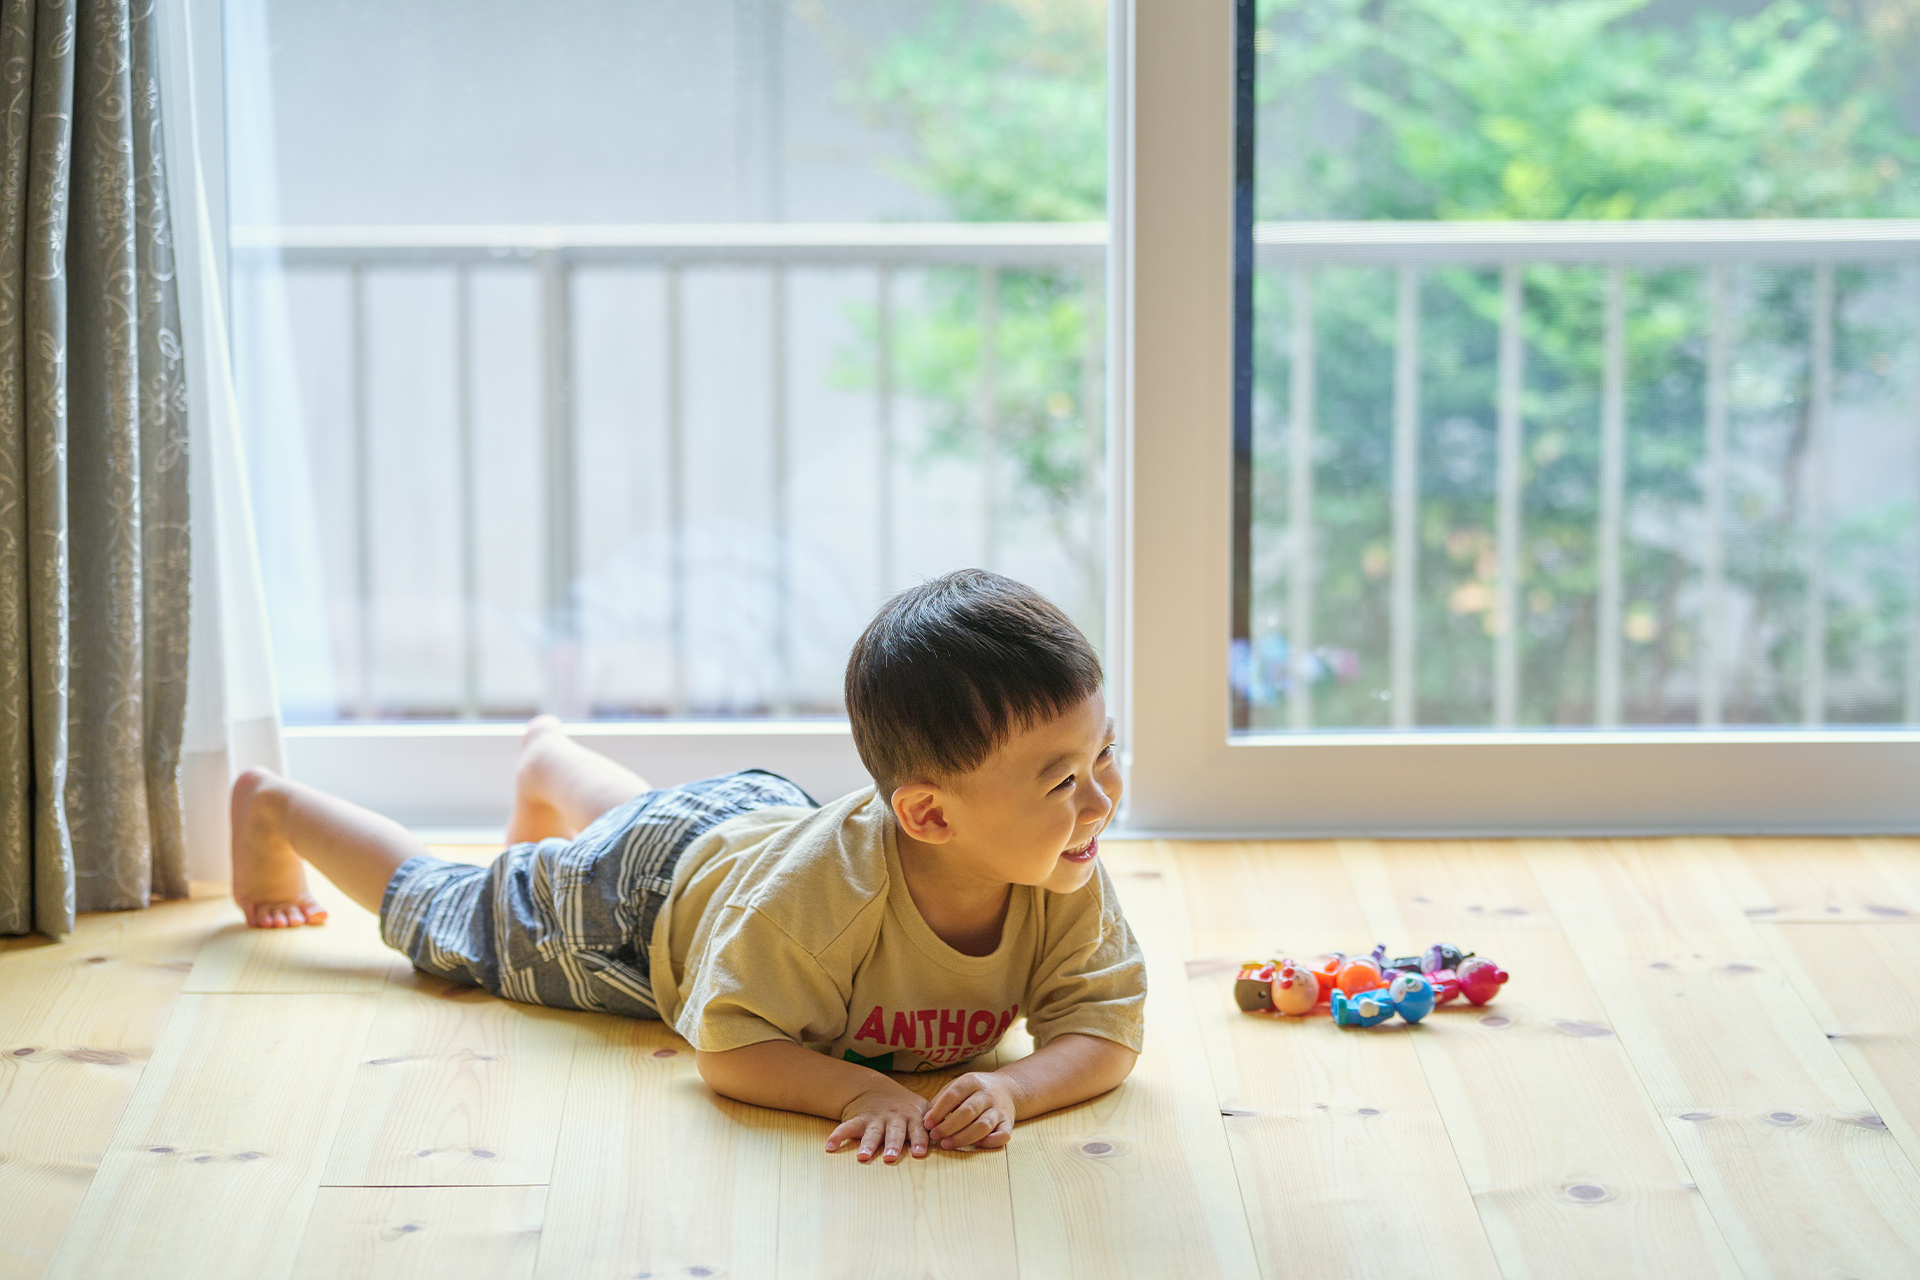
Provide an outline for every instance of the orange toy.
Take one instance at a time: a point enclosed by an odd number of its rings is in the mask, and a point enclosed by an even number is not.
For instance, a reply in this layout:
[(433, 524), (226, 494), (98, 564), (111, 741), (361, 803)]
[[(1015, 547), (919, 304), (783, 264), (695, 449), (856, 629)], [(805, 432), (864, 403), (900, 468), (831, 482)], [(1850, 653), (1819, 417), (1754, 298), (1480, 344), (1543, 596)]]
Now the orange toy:
[(1388, 985), (1379, 964), (1370, 958), (1360, 957), (1348, 961), (1339, 968), (1336, 987), (1350, 998)]
[(1345, 954), (1336, 952), (1325, 958), (1313, 971), (1317, 984), (1317, 1003), (1324, 1004), (1329, 1003), (1332, 991), (1336, 988), (1340, 968), (1345, 962)]
[(1321, 985), (1315, 972), (1296, 961), (1282, 958), (1276, 965), (1271, 985), (1271, 1002), (1274, 1009), (1284, 1015), (1303, 1016), (1313, 1011), (1320, 998)]

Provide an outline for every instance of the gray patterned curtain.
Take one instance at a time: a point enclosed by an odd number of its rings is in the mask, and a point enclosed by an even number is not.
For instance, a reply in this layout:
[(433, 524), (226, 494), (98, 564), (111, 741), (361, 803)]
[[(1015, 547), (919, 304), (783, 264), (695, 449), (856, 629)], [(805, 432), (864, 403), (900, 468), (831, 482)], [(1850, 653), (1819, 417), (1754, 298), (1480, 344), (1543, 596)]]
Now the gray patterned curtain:
[(76, 911), (137, 907), (187, 891), (179, 779), (186, 699), (189, 564), (186, 403), (162, 142), (152, 0), (0, 0), (0, 772), (0, 933), (70, 932)]

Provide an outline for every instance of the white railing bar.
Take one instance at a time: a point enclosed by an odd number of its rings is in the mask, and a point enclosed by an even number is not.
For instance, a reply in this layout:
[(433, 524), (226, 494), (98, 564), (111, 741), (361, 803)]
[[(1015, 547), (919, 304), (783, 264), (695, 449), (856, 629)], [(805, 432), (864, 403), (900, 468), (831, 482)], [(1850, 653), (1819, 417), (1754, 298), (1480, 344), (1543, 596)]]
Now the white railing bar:
[(1704, 532), (1702, 543), (1703, 593), (1699, 645), (1700, 724), (1711, 727), (1720, 725), (1724, 719), (1726, 638), (1726, 603), (1724, 555), (1728, 476), (1728, 380), (1730, 339), (1729, 316), (1729, 274), (1725, 264), (1714, 264), (1707, 272), (1708, 334), (1706, 381)]
[(1100, 482), (1104, 468), (1104, 372), (1101, 359), (1105, 343), (1102, 300), (1103, 270), (1098, 265), (1086, 268), (1083, 278), (1083, 311), (1081, 373), (1082, 466), (1085, 479), (1084, 512), (1090, 601), (1097, 603), (1101, 597), (1102, 549), (1107, 515)]
[(455, 272), (455, 402), (457, 445), (458, 516), (460, 531), (460, 570), (462, 618), (461, 713), (464, 719), (477, 719), (480, 714), (479, 666), (479, 581), (477, 547), (477, 463), (473, 389), (471, 273), (464, 268)]
[(1595, 725), (1602, 728), (1618, 727), (1621, 719), (1622, 556), (1623, 512), (1625, 488), (1625, 365), (1624, 280), (1621, 266), (1609, 266), (1605, 283), (1598, 527), (1598, 584), (1596, 650)]
[(1833, 265), (1822, 263), (1814, 269), (1808, 449), (1805, 489), (1807, 556), (1807, 583), (1805, 653), (1802, 699), (1802, 721), (1810, 727), (1826, 722), (1826, 581), (1827, 577), (1826, 518), (1833, 384), (1834, 278)]
[(877, 479), (877, 573), (880, 599), (886, 599), (891, 594), (895, 580), (894, 547), (894, 462), (893, 271), (883, 265), (876, 273), (876, 424), (877, 446), (875, 460)]
[(359, 716), (372, 720), (377, 712), (375, 685), (375, 596), (372, 516), (374, 469), (371, 453), (370, 403), (365, 286), (364, 272), (357, 266), (349, 268), (349, 350), (351, 393), (351, 427), (355, 477), (353, 503), (355, 542), (355, 585), (358, 615), (356, 623)]
[(1502, 222), (1313, 222), (1261, 223), (1255, 227), (1256, 257), (1259, 262), (1318, 261), (1348, 263), (1442, 262), (1492, 264), (1511, 262), (1697, 262), (1707, 259), (1799, 262), (1920, 257), (1920, 219), (1807, 219), (1803, 220), (1749, 220)]
[(686, 453), (682, 276), (678, 266), (668, 266), (663, 281), (664, 372), (666, 457), (665, 476), (668, 555), (668, 628), (671, 653), (670, 713), (679, 718), (687, 713), (690, 698), (687, 516), (685, 499)]
[(1521, 503), (1521, 395), (1523, 383), (1523, 351), (1521, 331), (1522, 291), (1520, 266), (1508, 263), (1502, 270), (1497, 379), (1496, 518), (1497, 581), (1494, 608), (1494, 727), (1511, 729), (1518, 721), (1518, 597)]
[[(497, 224), (357, 225), (232, 228), (231, 245), (235, 251), (413, 253), (417, 252), (498, 256), (541, 252), (720, 256), (939, 259), (968, 262), (1044, 255), (1049, 262), (1105, 253), (1107, 224), (1096, 222), (898, 223)], [(1301, 260), (1362, 261), (1582, 261), (1591, 253), (1627, 260), (1715, 257), (1799, 260), (1920, 256), (1920, 219), (1757, 219), (1753, 220), (1635, 220), (1524, 222), (1343, 221), (1258, 223), (1254, 233), (1257, 259), (1265, 263)]]
[(791, 562), (790, 455), (787, 268), (777, 264), (770, 271), (770, 336), (771, 498), (774, 611), (773, 640), (774, 656), (771, 713), (783, 719), (793, 714), (793, 685)]
[(1417, 267), (1403, 265), (1398, 269), (1391, 469), (1390, 654), (1389, 709), (1392, 726), (1398, 729), (1411, 728), (1417, 721), (1416, 687), (1419, 473), (1418, 468), (1418, 440), (1420, 409), (1420, 274)]
[(978, 390), (983, 449), (981, 473), (982, 503), (982, 567), (992, 570), (1001, 564), (1000, 437), (998, 343), (1000, 303), (1000, 273), (995, 266), (987, 266), (980, 269), (980, 300), (981, 352)]
[[(1908, 725), (1920, 724), (1920, 513), (1917, 513), (1910, 567), (1910, 596), (1908, 606), (1908, 648), (1903, 719)], [(1920, 360), (1915, 361), (1915, 380), (1909, 392), (1916, 436), (1920, 440)], [(1913, 273), (1916, 333), (1920, 335), (1920, 269)]]
[(579, 675), (580, 639), (574, 589), (577, 566), (576, 526), (574, 521), (576, 465), (571, 416), (571, 362), (570, 267), (557, 256), (549, 254), (539, 258), (540, 290), (543, 463), (545, 487), (545, 609), (547, 620), (545, 663), (547, 709), (570, 718), (583, 714)]
[(1289, 540), (1290, 560), (1287, 598), (1289, 661), (1288, 717), (1291, 730), (1312, 728), (1314, 574), (1313, 520), (1316, 387), (1315, 383), (1314, 278), (1310, 267), (1297, 267), (1292, 271), (1291, 366), (1289, 452)]
[(510, 260), (551, 252), (572, 261), (784, 262), (831, 264), (888, 262), (926, 264), (1058, 266), (1063, 263), (1100, 263), (1106, 251), (1106, 228), (1102, 223), (973, 223), (777, 224), (711, 223), (706, 224), (554, 225), (457, 225), (236, 228), (232, 245), (235, 254), (273, 252), (289, 265), (324, 265), (348, 258), (389, 263)]

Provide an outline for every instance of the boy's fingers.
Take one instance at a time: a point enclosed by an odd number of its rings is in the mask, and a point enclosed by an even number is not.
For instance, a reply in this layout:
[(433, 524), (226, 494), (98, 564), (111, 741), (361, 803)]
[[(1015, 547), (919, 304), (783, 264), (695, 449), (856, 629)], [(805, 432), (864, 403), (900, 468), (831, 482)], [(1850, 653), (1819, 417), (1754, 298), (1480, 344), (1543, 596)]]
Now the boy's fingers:
[(884, 1134), (884, 1122), (877, 1118), (867, 1120), (857, 1158), (863, 1163), (871, 1160), (880, 1141)]
[(926, 1123), (931, 1126), (939, 1123), (942, 1119), (965, 1095), (954, 1087), (960, 1082), (956, 1080), (950, 1083), (937, 1093), (925, 1112)]
[(907, 1125), (904, 1117), (894, 1116), (887, 1121), (883, 1158), (886, 1164), (896, 1163), (900, 1157), (905, 1142)]
[(917, 1158), (923, 1158), (928, 1154), (929, 1142), (929, 1136), (926, 1128), (923, 1123), (918, 1120), (910, 1120), (909, 1125), (909, 1141), (912, 1153)]
[(935, 1127), (933, 1135), (937, 1140), (950, 1137), (967, 1127), (987, 1109), (989, 1102), (985, 1095), (976, 1093), (953, 1108), (942, 1122)]
[(993, 1150), (1003, 1148), (1010, 1142), (1013, 1129), (1012, 1122), (1003, 1120), (989, 1135), (975, 1144), (977, 1148)]
[(857, 1137), (864, 1127), (865, 1121), (862, 1117), (844, 1121), (830, 1132), (825, 1148), (830, 1152), (838, 1150), (841, 1146)]

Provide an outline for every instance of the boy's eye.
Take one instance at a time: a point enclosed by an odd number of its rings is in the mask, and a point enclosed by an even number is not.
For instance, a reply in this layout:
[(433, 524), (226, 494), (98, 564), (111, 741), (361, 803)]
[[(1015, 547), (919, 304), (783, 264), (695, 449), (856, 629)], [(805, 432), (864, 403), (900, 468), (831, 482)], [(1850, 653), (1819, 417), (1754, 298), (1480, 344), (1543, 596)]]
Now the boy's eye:
[(1075, 781), (1076, 775), (1069, 775), (1055, 786), (1051, 791), (1058, 791), (1070, 787)]

